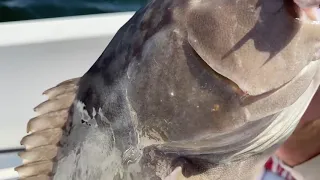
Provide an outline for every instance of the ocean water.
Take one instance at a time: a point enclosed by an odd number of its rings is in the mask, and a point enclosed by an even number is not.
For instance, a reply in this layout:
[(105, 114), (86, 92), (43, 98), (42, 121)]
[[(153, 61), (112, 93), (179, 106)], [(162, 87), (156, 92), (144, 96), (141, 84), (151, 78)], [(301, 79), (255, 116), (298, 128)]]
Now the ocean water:
[(147, 3), (148, 0), (0, 0), (0, 22), (14, 21), (35, 19), (48, 18), (69, 16), (82, 15), (105, 13), (117, 12), (134, 11), (138, 10), (142, 6)]

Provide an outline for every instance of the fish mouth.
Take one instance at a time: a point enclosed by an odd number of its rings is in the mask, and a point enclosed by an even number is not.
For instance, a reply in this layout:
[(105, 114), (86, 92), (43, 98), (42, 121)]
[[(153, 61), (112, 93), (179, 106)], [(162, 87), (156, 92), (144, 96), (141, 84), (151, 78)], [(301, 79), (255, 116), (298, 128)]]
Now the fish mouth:
[(296, 3), (292, 0), (287, 1), (285, 0), (284, 2), (288, 12), (289, 12), (290, 15), (296, 19), (305, 23), (318, 24), (320, 24), (320, 5), (309, 7), (301, 7)]

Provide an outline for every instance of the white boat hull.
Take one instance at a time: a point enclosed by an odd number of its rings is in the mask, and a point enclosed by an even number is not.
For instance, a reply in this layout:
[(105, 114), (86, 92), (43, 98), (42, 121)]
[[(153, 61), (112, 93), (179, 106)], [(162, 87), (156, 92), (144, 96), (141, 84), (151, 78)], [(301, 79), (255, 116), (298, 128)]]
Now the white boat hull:
[[(33, 109), (34, 107), (45, 100), (45, 97), (41, 96), (42, 92), (62, 81), (70, 78), (82, 76), (98, 58), (119, 28), (133, 15), (133, 11), (128, 13), (120, 13), (61, 18), (4, 23), (0, 24), (0, 98), (0, 112), (1, 116), (0, 137), (0, 152), (11, 149), (21, 148), (20, 143), (21, 138), (26, 135), (26, 125), (29, 119), (35, 116)], [(16, 178), (16, 175), (12, 168), (20, 164), (21, 162), (16, 154), (2, 154), (2, 163), (0, 163), (0, 180)], [(10, 162), (15, 162), (11, 166), (7, 167)]]

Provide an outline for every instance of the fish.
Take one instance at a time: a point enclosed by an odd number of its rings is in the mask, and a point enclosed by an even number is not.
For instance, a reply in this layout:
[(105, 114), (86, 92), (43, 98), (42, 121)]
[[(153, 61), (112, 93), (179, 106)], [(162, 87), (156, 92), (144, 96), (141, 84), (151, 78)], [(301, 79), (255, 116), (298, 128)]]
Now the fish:
[(319, 59), (320, 26), (317, 18), (317, 7), (302, 8), (292, 0), (152, 0), (134, 14), (119, 30), (94, 64), (82, 76), (67, 80), (43, 92), (49, 99), (33, 109), (40, 115), (27, 122), (27, 134), (20, 142), (26, 149), (19, 154), (24, 164), (15, 168), (22, 180), (50, 179), (59, 180), (95, 180), (99, 179), (112, 180), (241, 180), (258, 179), (261, 175), (264, 163), (273, 153), (292, 133), (309, 104), (320, 84)]

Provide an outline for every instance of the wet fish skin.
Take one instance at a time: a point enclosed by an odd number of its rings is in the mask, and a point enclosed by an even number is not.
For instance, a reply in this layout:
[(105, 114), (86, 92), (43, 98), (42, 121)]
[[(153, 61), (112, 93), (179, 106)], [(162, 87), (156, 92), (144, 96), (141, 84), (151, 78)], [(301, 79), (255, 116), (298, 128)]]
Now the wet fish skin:
[[(276, 0), (271, 1), (253, 0), (234, 1), (216, 0), (154, 0), (140, 10), (121, 28), (96, 62), (79, 81), (75, 99), (73, 102), (60, 144), (59, 157), (54, 163), (53, 179), (106, 179), (119, 180), (164, 179), (170, 175), (172, 179), (207, 180), (211, 179), (242, 180), (252, 179), (258, 175), (267, 157), (290, 135), (312, 98), (319, 85), (319, 61), (312, 56), (317, 51), (320, 34), (318, 26), (298, 21), (286, 11), (284, 1)], [(53, 103), (51, 107), (59, 107)]]
[[(256, 164), (263, 164), (264, 160), (290, 133), (299, 119), (319, 84), (314, 78), (318, 76), (318, 62), (312, 63), (312, 52), (316, 52), (317, 27), (303, 24), (292, 17), (282, 8), (284, 4), (270, 4), (270, 1), (256, 1), (250, 0), (239, 3), (228, 1), (152, 1), (149, 5), (137, 12), (129, 22), (123, 26), (94, 65), (81, 79), (75, 104), (85, 104), (85, 109), (74, 108), (71, 130), (62, 151), (64, 158), (57, 163), (56, 179), (75, 177), (87, 179), (163, 179), (173, 171), (175, 159), (183, 158), (187, 161), (182, 166), (188, 179), (234, 179), (236, 175), (241, 179), (250, 179), (258, 170)], [(286, 118), (291, 112), (283, 110), (297, 101), (307, 89), (312, 89), (302, 102), (296, 103), (293, 109), (302, 109), (292, 118)], [(98, 125), (89, 127), (80, 123), (79, 114), (88, 113), (90, 117), (88, 121)], [(273, 122), (280, 121), (288, 122), (282, 124), (283, 128), (276, 132), (265, 130), (272, 125), (276, 130), (281, 125)], [(69, 163), (75, 165), (73, 170), (65, 171), (63, 167)], [(248, 39), (238, 45), (244, 37)], [(235, 30), (233, 24), (240, 24)], [(221, 108), (214, 110), (217, 104)], [(282, 31), (281, 35), (274, 30)], [(254, 139), (260, 134), (260, 139)], [(275, 137), (274, 142), (268, 142)], [(74, 151), (80, 151), (75, 156)], [(245, 93), (248, 97), (243, 99)]]

